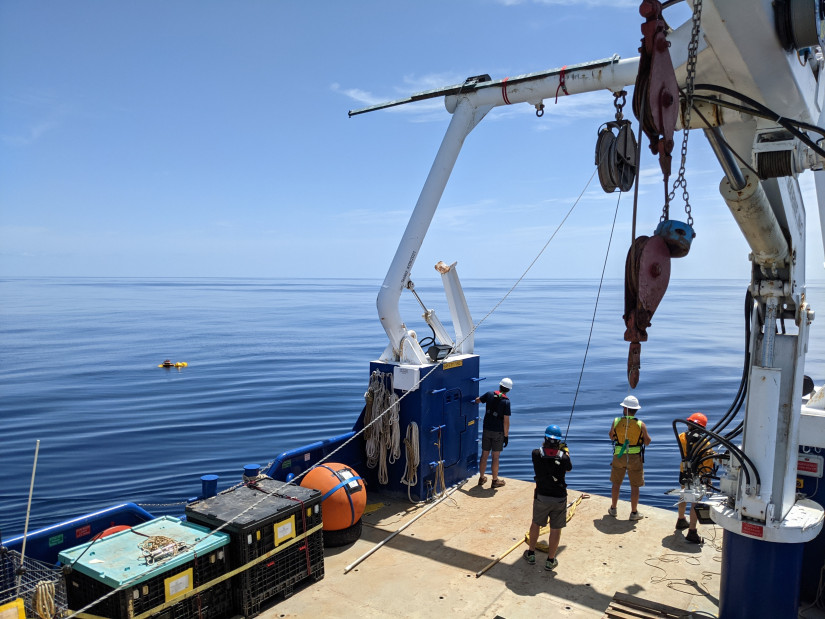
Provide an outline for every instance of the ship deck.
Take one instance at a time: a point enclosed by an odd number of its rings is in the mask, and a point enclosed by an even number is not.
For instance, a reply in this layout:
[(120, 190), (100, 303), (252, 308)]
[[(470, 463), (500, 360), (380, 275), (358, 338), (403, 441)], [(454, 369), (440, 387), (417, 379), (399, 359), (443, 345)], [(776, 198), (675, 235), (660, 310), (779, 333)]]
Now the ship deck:
[[(624, 617), (621, 613), (606, 615), (616, 596), (632, 596), (673, 610), (702, 611), (694, 616), (718, 616), (722, 529), (709, 525), (699, 525), (704, 545), (686, 543), (682, 532), (674, 530), (676, 513), (663, 509), (640, 506), (644, 520), (629, 522), (629, 502), (619, 502), (617, 519), (607, 515), (609, 498), (584, 494), (562, 534), (556, 571), (544, 570), (545, 554), (537, 550), (535, 566), (521, 558), (527, 544), (522, 541), (531, 521), (533, 483), (508, 479), (505, 488), (478, 487), (473, 477), (422, 516), (429, 505), (415, 506), (405, 501), (369, 500), (361, 539), (349, 546), (325, 549), (325, 576), (321, 581), (298, 589), (287, 599), (277, 599), (258, 616), (266, 619), (290, 617), (421, 617), (446, 616), (518, 618), (552, 614), (562, 617)], [(404, 526), (408, 526), (345, 574), (345, 569)], [(568, 502), (574, 502), (582, 493), (569, 489)]]

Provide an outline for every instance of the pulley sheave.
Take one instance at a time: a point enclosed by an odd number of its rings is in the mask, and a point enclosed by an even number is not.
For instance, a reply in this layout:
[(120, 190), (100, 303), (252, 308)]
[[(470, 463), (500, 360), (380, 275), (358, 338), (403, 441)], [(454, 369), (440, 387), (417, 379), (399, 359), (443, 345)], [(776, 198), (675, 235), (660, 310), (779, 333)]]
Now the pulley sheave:
[(600, 183), (605, 193), (612, 193), (616, 191), (627, 192), (632, 188), (636, 177), (637, 142), (629, 120), (619, 120), (606, 123), (600, 130), (597, 141), (595, 157)]

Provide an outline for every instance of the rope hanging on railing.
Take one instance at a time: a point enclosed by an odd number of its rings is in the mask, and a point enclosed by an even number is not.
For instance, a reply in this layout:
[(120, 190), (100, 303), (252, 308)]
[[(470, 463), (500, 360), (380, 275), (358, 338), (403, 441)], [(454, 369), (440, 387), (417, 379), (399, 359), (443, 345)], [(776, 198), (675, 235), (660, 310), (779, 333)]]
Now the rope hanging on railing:
[(393, 375), (374, 370), (370, 378), (368, 390), (365, 394), (366, 406), (364, 423), (366, 427), (365, 435), (367, 462), (367, 468), (378, 468), (378, 480), (381, 485), (388, 484), (387, 459), (391, 465), (401, 456), (398, 396), (394, 393), (393, 382)]
[(411, 421), (408, 425), (404, 442), (406, 453), (406, 464), (404, 473), (401, 479), (401, 483), (408, 486), (408, 498), (412, 503), (411, 492), (411, 488), (417, 485), (418, 481), (418, 467), (420, 462), (419, 439), (419, 430), (417, 422)]

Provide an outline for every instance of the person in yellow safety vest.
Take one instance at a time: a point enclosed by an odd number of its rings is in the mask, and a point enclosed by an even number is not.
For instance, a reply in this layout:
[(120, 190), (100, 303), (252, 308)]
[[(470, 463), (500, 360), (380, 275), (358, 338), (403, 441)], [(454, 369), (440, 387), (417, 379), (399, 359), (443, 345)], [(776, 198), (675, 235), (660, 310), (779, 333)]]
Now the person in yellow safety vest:
[(636, 396), (628, 395), (621, 404), (623, 411), (623, 415), (614, 419), (609, 432), (609, 437), (613, 441), (614, 451), (612, 463), (610, 480), (612, 485), (611, 496), (611, 506), (608, 511), (608, 515), (616, 517), (621, 485), (627, 472), (631, 488), (631, 512), (628, 520), (634, 521), (641, 520), (644, 516), (638, 512), (638, 505), (640, 489), (644, 484), (643, 457), (644, 447), (650, 443), (651, 439), (644, 422), (635, 418), (635, 414), (641, 407)]
[[(677, 436), (681, 446), (681, 451), (683, 458), (689, 458), (692, 452), (702, 459), (696, 472), (701, 479), (713, 473), (713, 452), (710, 448), (708, 438), (694, 429), (690, 429)], [(688, 529), (685, 540), (692, 543), (702, 544), (703, 538), (697, 533), (698, 521), (698, 515), (694, 506), (691, 507), (690, 522), (686, 521), (685, 514), (688, 503), (680, 501), (678, 505), (678, 515), (675, 528), (679, 530)], [(704, 428), (707, 426), (707, 418), (702, 412), (696, 412), (686, 419)], [(689, 480), (685, 474), (684, 460), (680, 465), (680, 472), (679, 481), (682, 489)]]

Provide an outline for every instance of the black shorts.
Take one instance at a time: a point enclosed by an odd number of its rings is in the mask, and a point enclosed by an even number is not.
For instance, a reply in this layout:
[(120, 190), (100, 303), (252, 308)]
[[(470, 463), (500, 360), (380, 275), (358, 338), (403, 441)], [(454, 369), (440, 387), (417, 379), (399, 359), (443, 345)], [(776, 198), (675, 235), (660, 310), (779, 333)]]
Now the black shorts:
[(483, 430), (482, 435), (482, 451), (501, 452), (503, 449), (504, 431), (498, 432), (487, 430)]

